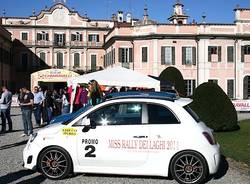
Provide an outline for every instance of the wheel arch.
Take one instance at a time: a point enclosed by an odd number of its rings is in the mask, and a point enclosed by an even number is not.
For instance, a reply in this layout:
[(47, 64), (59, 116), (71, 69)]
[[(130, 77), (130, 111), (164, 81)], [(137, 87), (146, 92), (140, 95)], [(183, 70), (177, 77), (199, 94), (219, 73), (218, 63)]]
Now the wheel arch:
[(56, 148), (63, 149), (69, 156), (70, 160), (72, 164), (71, 163), (72, 167), (71, 169), (72, 171), (70, 172), (74, 172), (74, 163), (70, 154), (69, 151), (68, 151), (64, 148), (60, 146), (56, 145), (49, 145), (51, 146), (47, 146), (42, 149), (39, 153), (37, 157), (36, 164), (37, 169), (40, 173), (40, 170), (38, 162), (40, 158), (42, 152), (47, 149), (50, 148), (55, 147)]
[(205, 161), (206, 167), (207, 167), (207, 171), (208, 173), (205, 174), (208, 174), (209, 172), (209, 168), (207, 161), (207, 160), (202, 153), (199, 152), (195, 150), (189, 149), (185, 149), (187, 150), (182, 150), (178, 152), (177, 152), (171, 157), (168, 167), (168, 176), (171, 177), (172, 177), (171, 174), (171, 167), (170, 169), (173, 160), (176, 155), (181, 153), (184, 152), (195, 152), (195, 153), (200, 155)]

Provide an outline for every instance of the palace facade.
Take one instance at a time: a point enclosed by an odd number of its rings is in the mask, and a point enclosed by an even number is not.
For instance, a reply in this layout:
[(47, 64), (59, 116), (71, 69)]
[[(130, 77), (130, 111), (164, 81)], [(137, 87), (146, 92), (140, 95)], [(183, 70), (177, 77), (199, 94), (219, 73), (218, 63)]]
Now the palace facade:
[(130, 13), (124, 14), (120, 11), (109, 20), (94, 20), (80, 14), (74, 10), (69, 9), (64, 3), (57, 3), (49, 9), (44, 9), (37, 16), (35, 13), (29, 17), (2, 17), (2, 23), (7, 30), (12, 34), (13, 44), (13, 60), (17, 68), (17, 79), (21, 79), (24, 74), (39, 70), (43, 68), (62, 68), (79, 72), (84, 73), (98, 70), (100, 68), (104, 68), (116, 66), (122, 66), (138, 71), (147, 75), (159, 76), (162, 71), (170, 66), (174, 66), (180, 70), (186, 82), (187, 94), (191, 95), (195, 87), (204, 82), (216, 82), (227, 93), (230, 98), (237, 98), (241, 99), (250, 97), (250, 9), (238, 7), (234, 9), (235, 17), (234, 22), (230, 24), (220, 23), (206, 23), (204, 18), (204, 21), (200, 23), (193, 21), (189, 23), (188, 17), (183, 10), (184, 5), (180, 3), (176, 3), (173, 7), (173, 13), (165, 23), (159, 23), (155, 20), (151, 20), (145, 6), (143, 19), (133, 19)]

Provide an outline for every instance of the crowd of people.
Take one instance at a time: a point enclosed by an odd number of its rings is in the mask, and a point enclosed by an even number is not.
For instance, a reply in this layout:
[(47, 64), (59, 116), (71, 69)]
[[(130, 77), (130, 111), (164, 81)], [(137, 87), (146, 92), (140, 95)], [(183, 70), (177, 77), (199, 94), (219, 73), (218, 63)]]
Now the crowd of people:
[[(76, 111), (88, 104), (95, 105), (101, 102), (103, 97), (102, 91), (97, 81), (92, 80), (86, 85), (78, 85), (75, 92), (75, 95), (71, 98), (73, 91), (72, 87), (56, 90), (43, 89), (39, 86), (35, 86), (31, 92), (27, 87), (21, 88), (18, 95), (18, 103), (21, 109), (24, 132), (21, 136), (31, 135), (33, 132), (32, 114), (34, 115), (35, 123), (37, 127), (41, 127), (49, 124), (50, 121), (55, 117), (62, 114), (66, 114), (70, 112), (71, 102), (73, 105), (73, 111)], [(8, 132), (12, 132), (12, 122), (10, 114), (11, 108), (12, 97), (12, 93), (6, 88), (8, 87), (3, 86), (0, 101), (0, 105), (2, 125), (1, 133), (5, 133), (7, 121), (9, 126)]]
[[(24, 132), (21, 136), (27, 136), (33, 133), (32, 113), (34, 115), (35, 123), (37, 127), (42, 127), (48, 125), (51, 120), (55, 117), (62, 114), (66, 114), (70, 112), (71, 104), (73, 107), (73, 112), (78, 110), (83, 107), (89, 104), (94, 106), (100, 103), (104, 98), (107, 93), (114, 93), (119, 91), (115, 86), (110, 88), (106, 91), (94, 80), (90, 80), (88, 84), (82, 85), (78, 85), (74, 92), (72, 86), (67, 88), (63, 89), (56, 90), (44, 89), (36, 85), (31, 92), (27, 87), (21, 88), (18, 95), (18, 103), (21, 109)], [(6, 133), (6, 122), (8, 121), (9, 128), (8, 131), (12, 131), (12, 122), (10, 114), (12, 98), (12, 94), (4, 85), (2, 88), (2, 94), (0, 100), (0, 105), (2, 124), (2, 128), (1, 133)], [(131, 91), (137, 91), (142, 89), (122, 87), (119, 90), (120, 92)]]

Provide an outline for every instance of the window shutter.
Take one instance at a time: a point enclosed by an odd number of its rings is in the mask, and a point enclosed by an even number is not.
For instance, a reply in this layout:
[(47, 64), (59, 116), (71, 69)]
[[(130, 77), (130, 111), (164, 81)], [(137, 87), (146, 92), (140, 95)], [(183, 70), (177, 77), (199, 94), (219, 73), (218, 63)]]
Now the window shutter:
[(99, 35), (97, 35), (97, 40), (95, 41), (99, 42)]
[(221, 58), (222, 60), (221, 55), (221, 46), (218, 46), (218, 62), (221, 62)]
[(119, 48), (119, 62), (122, 63), (122, 48)]
[(234, 52), (234, 46), (228, 46), (227, 49), (227, 61), (229, 62), (233, 62), (234, 58), (233, 60)]
[(46, 41), (49, 41), (49, 35), (50, 34), (46, 33)]
[(147, 47), (142, 47), (142, 62), (147, 62)]
[(162, 46), (161, 49), (161, 64), (164, 65), (165, 63), (165, 47)]
[(92, 42), (92, 35), (88, 35), (88, 41), (91, 42)]
[(133, 55), (132, 48), (129, 48), (129, 62), (133, 62)]
[(65, 41), (66, 36), (67, 35), (63, 34), (63, 43), (65, 43), (66, 39)]
[(196, 47), (192, 47), (192, 64), (195, 65), (196, 65)]
[(241, 62), (244, 62), (245, 61), (245, 57), (244, 59), (245, 56), (245, 54), (244, 50), (245, 46), (241, 46)]
[(80, 34), (80, 41), (82, 41), (82, 34)]
[(208, 46), (208, 62), (211, 62), (211, 53), (212, 47), (210, 46)]
[[(175, 47), (172, 47), (172, 65), (175, 65)], [(164, 56), (164, 58), (165, 58), (165, 57)]]
[(74, 34), (71, 34), (71, 41), (75, 41), (74, 38)]
[(185, 65), (186, 61), (186, 47), (182, 47), (182, 65)]
[(57, 43), (58, 41), (58, 36), (55, 32), (54, 37), (54, 42)]
[(41, 39), (41, 34), (39, 33), (37, 33), (37, 41), (40, 41)]

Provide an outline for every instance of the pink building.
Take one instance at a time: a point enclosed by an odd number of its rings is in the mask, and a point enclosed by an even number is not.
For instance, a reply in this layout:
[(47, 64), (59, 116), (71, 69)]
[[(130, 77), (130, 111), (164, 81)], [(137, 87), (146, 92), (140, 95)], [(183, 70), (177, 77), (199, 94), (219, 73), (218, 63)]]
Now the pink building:
[(20, 42), (14, 46), (14, 60), (19, 69), (17, 73), (19, 79), (23, 72), (36, 71), (44, 67), (55, 67), (84, 72), (94, 70), (98, 67), (104, 67), (121, 66), (133, 69), (145, 74), (150, 75), (159, 76), (162, 71), (169, 66), (173, 66), (179, 69), (186, 81), (187, 91), (188, 95), (192, 94), (195, 87), (204, 82), (210, 81), (218, 83), (227, 94), (232, 98), (237, 98), (241, 99), (250, 97), (250, 9), (242, 8), (235, 8), (235, 21), (231, 24), (226, 24), (222, 23), (218, 24), (198, 23), (189, 23), (188, 17), (183, 11), (183, 6), (180, 2), (174, 5), (173, 15), (170, 14), (169, 23), (160, 23), (150, 19), (146, 7), (144, 10), (144, 17), (140, 20), (133, 19), (131, 14), (127, 12), (126, 16), (120, 11), (109, 20), (92, 20), (85, 16), (81, 16), (77, 11), (71, 10), (62, 3), (57, 3), (49, 9), (42, 10), (38, 15), (34, 15), (30, 17), (3, 17), (2, 21), (5, 28), (12, 33), (13, 40)]
[(241, 99), (250, 97), (250, 9), (240, 8), (235, 8), (235, 22), (232, 24), (209, 24), (204, 22), (199, 24), (195, 23), (188, 23), (188, 16), (183, 13), (183, 5), (179, 3), (175, 3), (173, 15), (169, 19), (170, 23), (157, 23), (149, 19), (146, 7), (144, 11), (144, 16), (141, 21), (133, 22), (131, 26), (124, 25), (117, 23), (114, 27), (105, 37), (105, 42), (104, 47), (106, 52), (104, 66), (107, 67), (120, 65), (126, 67), (131, 68), (145, 74), (150, 75), (159, 76), (162, 71), (170, 66), (174, 66), (180, 70), (186, 82), (187, 94), (192, 95), (194, 88), (204, 82), (212, 81), (218, 84), (227, 93), (230, 98), (237, 98)]
[(104, 36), (113, 26), (114, 22), (111, 20), (96, 20), (90, 19), (86, 16), (82, 16), (74, 10), (71, 10), (62, 3), (55, 3), (50, 9), (46, 8), (36, 15), (34, 11), (31, 17), (2, 17), (2, 23), (7, 30), (12, 34), (13, 46), (13, 60), (15, 61), (16, 71), (16, 88), (22, 87), (23, 85), (30, 86), (30, 74), (36, 71), (47, 68), (61, 68), (71, 70), (82, 73), (98, 70), (103, 66), (103, 58), (105, 51), (102, 47), (104, 43)]

